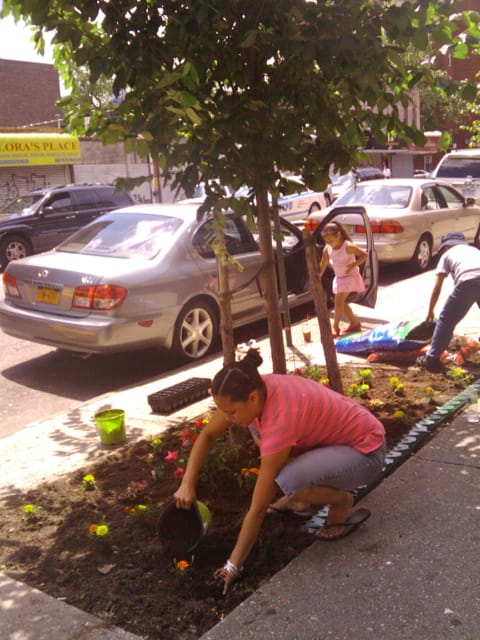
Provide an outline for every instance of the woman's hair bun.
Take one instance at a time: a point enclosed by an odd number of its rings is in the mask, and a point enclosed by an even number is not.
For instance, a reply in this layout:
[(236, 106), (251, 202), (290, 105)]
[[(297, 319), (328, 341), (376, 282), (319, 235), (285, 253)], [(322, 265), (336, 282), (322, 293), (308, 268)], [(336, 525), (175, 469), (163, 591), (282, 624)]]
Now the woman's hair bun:
[(241, 361), (242, 364), (249, 366), (253, 366), (257, 368), (263, 363), (263, 359), (260, 354), (259, 350), (254, 348), (249, 348), (245, 356)]

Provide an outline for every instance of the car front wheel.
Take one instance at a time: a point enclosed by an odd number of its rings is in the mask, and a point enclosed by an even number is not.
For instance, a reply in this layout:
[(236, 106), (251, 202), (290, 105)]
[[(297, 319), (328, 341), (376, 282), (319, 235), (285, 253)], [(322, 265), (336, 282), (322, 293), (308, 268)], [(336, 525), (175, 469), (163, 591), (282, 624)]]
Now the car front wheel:
[(26, 257), (31, 254), (31, 248), (27, 241), (20, 236), (12, 235), (10, 236), (5, 236), (0, 243), (0, 266), (3, 271), (10, 261)]
[(173, 352), (183, 360), (195, 361), (205, 356), (212, 351), (218, 336), (218, 321), (216, 312), (212, 304), (202, 300), (190, 303), (182, 310), (177, 319), (173, 345)]
[(430, 239), (426, 236), (422, 236), (419, 241), (416, 247), (412, 260), (412, 264), (415, 269), (422, 272), (428, 269), (432, 258), (432, 243)]

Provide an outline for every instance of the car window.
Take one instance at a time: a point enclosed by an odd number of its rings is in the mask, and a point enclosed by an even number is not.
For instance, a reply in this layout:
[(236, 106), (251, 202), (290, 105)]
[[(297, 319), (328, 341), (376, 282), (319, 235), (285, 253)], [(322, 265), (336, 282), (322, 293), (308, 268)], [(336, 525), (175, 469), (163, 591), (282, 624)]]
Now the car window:
[(440, 192), (445, 207), (455, 209), (463, 207), (464, 203), (464, 199), (458, 194), (451, 189), (446, 186), (440, 185), (435, 188)]
[(97, 200), (102, 206), (106, 206), (114, 208), (120, 208), (126, 206), (132, 205), (132, 199), (130, 195), (123, 191), (116, 192), (114, 188), (109, 187), (107, 188), (97, 188), (94, 190), (96, 195)]
[(358, 184), (350, 189), (337, 199), (334, 206), (341, 206), (351, 204), (367, 204), (370, 206), (375, 206), (391, 208), (407, 208), (412, 196), (412, 188), (407, 186), (377, 185), (373, 185), (368, 181)]
[(74, 201), (78, 209), (82, 210), (94, 208), (98, 205), (97, 198), (96, 194), (94, 189), (76, 189), (71, 192), (72, 201)]
[(1, 213), (23, 213), (27, 214), (31, 213), (31, 211), (35, 203), (37, 203), (40, 199), (44, 197), (43, 194), (37, 194), (35, 195), (27, 195), (19, 197), (12, 201), (6, 204), (4, 208), (1, 211)]
[(172, 245), (174, 232), (183, 224), (180, 218), (163, 215), (154, 216), (148, 215), (128, 214), (124, 213), (113, 217), (105, 216), (78, 231), (57, 247), (58, 251), (91, 255), (99, 255), (116, 258), (150, 260), (163, 249)]
[(422, 191), (421, 202), (421, 206), (422, 210), (436, 210), (441, 208), (438, 202), (437, 195), (433, 187), (427, 187)]
[(48, 199), (45, 202), (43, 206), (46, 207), (52, 207), (55, 213), (63, 213), (67, 212), (71, 210), (73, 205), (71, 197), (68, 193), (62, 193), (57, 195), (53, 195)]
[[(257, 251), (258, 249), (251, 236), (241, 220), (228, 216), (226, 219), (226, 225), (224, 229), (226, 248), (231, 255), (237, 255), (241, 253)], [(201, 256), (206, 259), (211, 259), (215, 257), (214, 247), (215, 233), (212, 220), (208, 220), (199, 227), (194, 234), (192, 240), (192, 244)]]
[(466, 158), (451, 156), (441, 162), (436, 172), (436, 177), (451, 178), (465, 178), (469, 176), (473, 178), (480, 178), (480, 158)]

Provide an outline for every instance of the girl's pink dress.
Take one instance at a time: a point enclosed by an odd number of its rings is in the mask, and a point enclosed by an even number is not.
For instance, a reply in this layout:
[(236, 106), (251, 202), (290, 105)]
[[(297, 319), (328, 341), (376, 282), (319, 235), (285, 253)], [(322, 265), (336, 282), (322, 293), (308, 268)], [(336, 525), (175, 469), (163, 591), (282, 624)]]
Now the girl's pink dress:
[(354, 254), (347, 254), (347, 243), (345, 241), (339, 248), (335, 249), (327, 244), (327, 250), (331, 264), (335, 274), (333, 282), (332, 289), (334, 294), (346, 292), (363, 292), (365, 289), (365, 285), (360, 273), (358, 266), (355, 266), (350, 273), (346, 272), (347, 267), (356, 262), (356, 258)]

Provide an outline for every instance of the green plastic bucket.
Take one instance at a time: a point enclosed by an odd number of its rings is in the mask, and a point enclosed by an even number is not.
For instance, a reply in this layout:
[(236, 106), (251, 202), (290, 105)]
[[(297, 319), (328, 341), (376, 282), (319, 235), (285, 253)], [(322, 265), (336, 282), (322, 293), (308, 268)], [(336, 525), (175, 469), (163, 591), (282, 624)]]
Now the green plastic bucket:
[(163, 546), (166, 551), (176, 557), (181, 557), (193, 551), (207, 531), (211, 523), (212, 518), (210, 510), (203, 502), (197, 501), (195, 505), (189, 510), (177, 509), (174, 500), (170, 500), (164, 507), (159, 517), (157, 527), (157, 532)]
[(94, 417), (101, 443), (105, 445), (111, 445), (124, 443), (126, 441), (125, 420), (125, 414), (124, 410), (116, 409), (110, 409), (97, 412)]

